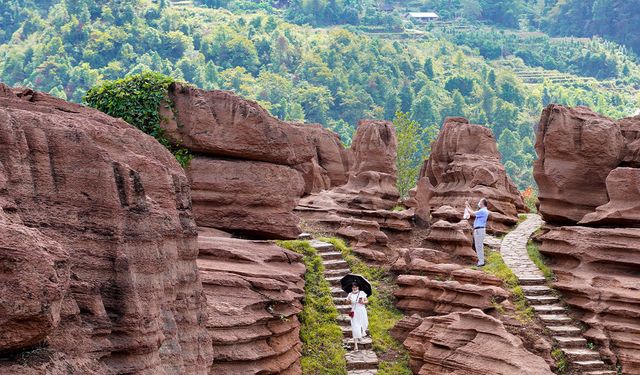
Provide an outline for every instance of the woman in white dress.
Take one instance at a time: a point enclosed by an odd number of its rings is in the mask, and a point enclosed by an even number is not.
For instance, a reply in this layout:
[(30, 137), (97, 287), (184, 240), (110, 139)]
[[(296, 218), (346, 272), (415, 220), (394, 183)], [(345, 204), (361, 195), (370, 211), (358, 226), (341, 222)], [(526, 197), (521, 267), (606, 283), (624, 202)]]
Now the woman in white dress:
[(355, 350), (358, 350), (358, 340), (364, 337), (368, 328), (368, 318), (367, 311), (365, 306), (368, 302), (366, 293), (360, 290), (357, 283), (352, 283), (352, 292), (348, 295), (347, 299), (352, 306), (351, 310), (352, 314), (350, 314), (351, 318), (351, 324), (352, 334), (354, 341), (354, 346)]

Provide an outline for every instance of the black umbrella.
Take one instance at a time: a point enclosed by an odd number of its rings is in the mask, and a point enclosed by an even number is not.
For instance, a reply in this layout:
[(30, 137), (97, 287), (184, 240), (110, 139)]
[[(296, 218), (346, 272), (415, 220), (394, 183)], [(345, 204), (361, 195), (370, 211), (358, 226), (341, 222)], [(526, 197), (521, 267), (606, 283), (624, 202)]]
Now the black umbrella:
[(352, 290), (352, 283), (356, 283), (359, 287), (360, 290), (366, 293), (367, 297), (371, 296), (372, 292), (372, 288), (370, 282), (364, 277), (360, 275), (354, 274), (348, 274), (340, 280), (342, 289), (349, 294)]

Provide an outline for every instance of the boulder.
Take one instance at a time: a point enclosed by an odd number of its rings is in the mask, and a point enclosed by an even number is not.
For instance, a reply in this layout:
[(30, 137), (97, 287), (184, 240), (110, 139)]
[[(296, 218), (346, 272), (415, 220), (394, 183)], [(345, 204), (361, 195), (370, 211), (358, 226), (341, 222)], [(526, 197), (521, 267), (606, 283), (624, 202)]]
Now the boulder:
[(535, 355), (524, 348), (522, 340), (508, 332), (500, 321), (485, 314), (478, 308), (465, 312), (454, 313), (443, 316), (425, 318), (419, 326), (410, 332), (403, 345), (408, 349), (410, 357), (410, 366), (414, 374), (426, 375), (435, 374), (477, 375), (479, 374), (504, 375), (520, 374), (527, 375), (549, 375), (553, 373), (544, 359)]
[(585, 336), (596, 343), (601, 352), (614, 363), (618, 360), (622, 367), (622, 374), (628, 375), (640, 373), (640, 273), (640, 228), (593, 228), (577, 226), (565, 226), (551, 229), (540, 238), (543, 242), (540, 251), (547, 257), (556, 277), (554, 287), (562, 293), (565, 302), (570, 306), (576, 317), (588, 327)]
[(291, 167), (271, 163), (241, 160), (228, 160), (202, 156), (196, 156), (191, 162), (187, 170), (191, 184), (193, 201), (193, 210), (198, 225), (260, 238), (293, 239), (301, 233), (297, 225), (299, 220), (292, 212), (303, 192), (304, 182), (299, 173)]
[(302, 256), (267, 242), (215, 237), (199, 238), (199, 249), (198, 264), (208, 304), (208, 319), (206, 324), (213, 342), (213, 364), (209, 373), (219, 375), (282, 373), (301, 374), (300, 364), (301, 344), (299, 336), (300, 323), (296, 315), (302, 310), (301, 301), (304, 295), (304, 277), (305, 268), (302, 262)]
[[(0, 312), (0, 351), (11, 358), (28, 357), (35, 360), (18, 363), (12, 360), (0, 362), (0, 373), (66, 373), (77, 370), (82, 373), (120, 374), (143, 373), (181, 374), (207, 374), (212, 358), (210, 339), (205, 327), (206, 305), (196, 263), (197, 252), (196, 227), (191, 211), (190, 189), (185, 173), (173, 156), (156, 140), (124, 122), (94, 110), (27, 89), (12, 89), (0, 84), (0, 197), (2, 230), (0, 250), (0, 275), (2, 292)], [(47, 353), (36, 361), (32, 354)]]
[(426, 211), (432, 211), (444, 206), (452, 207), (453, 217), (449, 217), (448, 221), (461, 221), (466, 200), (470, 200), (476, 203), (482, 196), (488, 199), (491, 216), (487, 224), (489, 232), (506, 233), (518, 220), (518, 213), (525, 210), (522, 198), (500, 161), (500, 155), (497, 150), (496, 141), (490, 129), (479, 125), (474, 125), (462, 118), (447, 118), (436, 140), (432, 144), (430, 157), (422, 167), (419, 177), (419, 181), (410, 203), (420, 214), (422, 221), (426, 219)]
[(161, 105), (160, 110), (162, 116), (165, 120), (162, 125), (166, 135), (173, 143), (181, 145), (196, 153), (211, 156), (220, 156), (292, 166), (310, 161), (314, 155), (314, 150), (310, 147), (304, 131), (299, 127), (275, 118), (255, 102), (243, 99), (231, 92), (218, 90), (206, 91), (185, 84), (175, 83), (169, 86), (168, 96), (171, 103)]
[(607, 203), (606, 179), (610, 172), (620, 164), (625, 146), (625, 139), (621, 132), (620, 126), (610, 119), (599, 115), (584, 107), (569, 108), (559, 105), (550, 105), (543, 111), (537, 131), (535, 148), (539, 158), (534, 162), (534, 176), (539, 188), (540, 211), (545, 221), (561, 224), (575, 224), (597, 207)]

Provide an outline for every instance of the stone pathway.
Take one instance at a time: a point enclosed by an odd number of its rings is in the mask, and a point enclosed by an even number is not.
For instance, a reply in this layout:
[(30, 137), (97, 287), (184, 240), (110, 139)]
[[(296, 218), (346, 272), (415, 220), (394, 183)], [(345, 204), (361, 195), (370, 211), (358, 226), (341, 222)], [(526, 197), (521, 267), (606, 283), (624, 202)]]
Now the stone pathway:
[(573, 368), (584, 375), (615, 375), (616, 372), (612, 370), (602, 361), (599, 352), (587, 348), (587, 341), (583, 336), (581, 330), (570, 317), (567, 313), (566, 307), (562, 304), (556, 292), (548, 286), (545, 277), (529, 257), (526, 248), (529, 238), (543, 223), (539, 215), (533, 214), (528, 214), (527, 219), (504, 237), (500, 249), (504, 262), (514, 272), (523, 290), (527, 301), (559, 347), (563, 352)]
[[(372, 342), (369, 335), (358, 343), (358, 351), (354, 351), (354, 345), (351, 331), (350, 320), (348, 313), (351, 308), (350, 304), (346, 303), (346, 294), (340, 287), (340, 279), (345, 275), (350, 272), (347, 262), (342, 258), (342, 254), (334, 248), (333, 244), (317, 240), (311, 240), (310, 243), (322, 258), (325, 269), (325, 278), (330, 284), (334, 303), (340, 314), (338, 318), (338, 323), (343, 331), (343, 344), (348, 350), (346, 356), (348, 375), (372, 375), (376, 374), (379, 361), (376, 354), (372, 349)], [(309, 239), (309, 237), (303, 235), (300, 239)]]

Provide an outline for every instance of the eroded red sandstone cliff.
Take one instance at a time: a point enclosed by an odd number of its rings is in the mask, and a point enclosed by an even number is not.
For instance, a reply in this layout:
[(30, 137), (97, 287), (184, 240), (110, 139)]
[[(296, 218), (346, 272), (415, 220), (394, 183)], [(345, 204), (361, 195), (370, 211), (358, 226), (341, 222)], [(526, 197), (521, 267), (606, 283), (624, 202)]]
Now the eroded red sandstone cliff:
[(619, 362), (623, 375), (640, 373), (640, 255), (640, 221), (638, 205), (640, 201), (638, 141), (640, 137), (640, 118), (636, 117), (615, 121), (599, 115), (584, 107), (570, 108), (551, 104), (543, 113), (537, 133), (536, 148), (539, 157), (534, 166), (534, 176), (540, 188), (540, 211), (547, 223), (547, 233), (542, 236), (541, 252), (548, 257), (557, 278), (555, 284), (577, 316), (588, 328), (584, 335), (598, 344), (600, 351), (614, 363)]
[(191, 213), (189, 184), (186, 176), (171, 154), (155, 140), (122, 121), (93, 110), (26, 89), (12, 89), (0, 84), (0, 249), (0, 351), (4, 357), (21, 358), (20, 362), (0, 361), (0, 373), (102, 374), (159, 373), (166, 374), (207, 373), (212, 358), (211, 341), (205, 327), (206, 319), (205, 298), (196, 265), (198, 251), (195, 222)]

